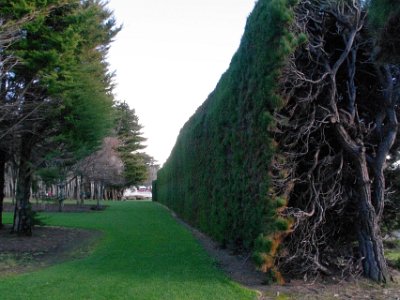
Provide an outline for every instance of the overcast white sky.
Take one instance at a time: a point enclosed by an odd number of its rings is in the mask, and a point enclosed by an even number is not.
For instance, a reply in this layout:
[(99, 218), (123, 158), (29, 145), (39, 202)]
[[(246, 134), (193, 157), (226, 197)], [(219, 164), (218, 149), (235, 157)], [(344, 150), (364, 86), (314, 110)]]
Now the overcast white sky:
[(109, 0), (109, 7), (113, 10), (118, 23), (123, 24), (123, 28), (112, 45), (109, 55), (110, 68), (116, 71), (116, 95), (118, 100), (124, 100), (135, 110), (143, 127), (143, 134), (147, 139), (147, 153), (163, 164), (168, 157), (182, 126), (213, 90), (222, 74), (228, 67), (231, 59), (239, 45), (247, 17), (254, 6), (255, 0)]

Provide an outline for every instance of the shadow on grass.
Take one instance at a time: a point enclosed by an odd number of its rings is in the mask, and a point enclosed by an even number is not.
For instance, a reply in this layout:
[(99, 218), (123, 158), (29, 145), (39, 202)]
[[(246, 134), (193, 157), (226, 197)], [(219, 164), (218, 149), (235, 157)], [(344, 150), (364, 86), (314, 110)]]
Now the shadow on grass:
[(21, 299), (25, 297), (32, 299), (221, 299), (255, 299), (255, 293), (241, 287), (227, 278), (216, 266), (214, 261), (209, 257), (190, 233), (173, 219), (167, 211), (151, 202), (125, 202), (121, 203), (112, 203), (107, 211), (85, 214), (44, 214), (48, 223), (54, 225), (95, 229), (103, 232), (103, 238), (92, 254), (85, 258), (71, 261), (33, 273), (0, 280), (0, 293), (4, 299)]

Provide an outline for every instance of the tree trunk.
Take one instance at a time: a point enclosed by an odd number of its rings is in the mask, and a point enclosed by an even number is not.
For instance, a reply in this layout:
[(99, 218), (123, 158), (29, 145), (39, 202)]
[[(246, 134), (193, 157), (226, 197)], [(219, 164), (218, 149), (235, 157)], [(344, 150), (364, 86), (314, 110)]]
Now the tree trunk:
[(379, 218), (372, 203), (371, 180), (369, 176), (368, 167), (364, 145), (353, 141), (348, 133), (340, 123), (336, 123), (335, 128), (339, 141), (349, 156), (356, 170), (357, 178), (357, 184), (359, 193), (358, 202), (358, 214), (357, 227), (359, 246), (362, 259), (363, 270), (365, 276), (379, 282), (387, 282), (389, 276), (386, 261), (384, 257), (383, 244), (378, 223), (379, 223)]
[(18, 177), (16, 164), (14, 159), (13, 158), (13, 162), (11, 166), (12, 180), (12, 205), (15, 205), (16, 199), (16, 193), (17, 177)]
[(86, 189), (83, 176), (81, 176), (80, 179), (80, 205), (83, 206), (84, 204), (84, 200), (86, 196), (86, 193), (87, 189)]
[(80, 191), (79, 176), (76, 176), (75, 181), (74, 197), (76, 200), (76, 204), (79, 205), (80, 197)]
[(387, 282), (389, 278), (388, 268), (384, 256), (383, 244), (382, 241), (375, 211), (371, 203), (369, 203), (362, 198), (359, 204), (359, 212), (358, 229), (357, 227), (360, 252), (362, 256), (362, 262), (364, 274), (367, 278), (370, 278), (378, 282)]
[(360, 252), (362, 257), (362, 262), (364, 274), (367, 277), (379, 282), (387, 282), (389, 274), (384, 254), (382, 238), (381, 237), (380, 228), (378, 224), (379, 218), (372, 203), (371, 182), (369, 177), (367, 163), (364, 151), (361, 151), (356, 160), (358, 178), (358, 182), (360, 198), (358, 202), (358, 208), (359, 206), (357, 228)]
[(58, 210), (60, 212), (62, 212), (63, 208), (63, 201), (64, 193), (63, 189), (59, 184), (57, 187), (57, 192), (56, 196), (57, 194)]
[(12, 231), (13, 233), (17, 233), (19, 235), (25, 235), (30, 236), (32, 233), (32, 229), (33, 223), (30, 205), (29, 202), (30, 197), (31, 175), (31, 162), (30, 162), (32, 150), (32, 137), (23, 137), (21, 143), (20, 156), (20, 160), (17, 184), (16, 191), (16, 200), (14, 214), (14, 219)]
[(97, 202), (96, 200), (97, 209), (99, 209), (100, 205), (100, 200), (103, 196), (103, 187), (102, 183), (98, 183), (97, 188), (97, 192), (98, 196), (96, 198)]
[(4, 195), (5, 175), (5, 174), (6, 154), (2, 151), (0, 151), (0, 228), (4, 227), (3, 226), (3, 209)]
[(92, 181), (90, 181), (90, 187), (91, 195), (91, 199), (94, 200), (95, 198), (95, 183)]

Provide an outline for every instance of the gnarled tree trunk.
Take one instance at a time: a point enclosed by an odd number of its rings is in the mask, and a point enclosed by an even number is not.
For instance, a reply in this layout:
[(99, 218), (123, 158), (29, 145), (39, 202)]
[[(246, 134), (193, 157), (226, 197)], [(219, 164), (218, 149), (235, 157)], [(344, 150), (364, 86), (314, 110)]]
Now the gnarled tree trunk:
[[(387, 265), (385, 260), (382, 240), (380, 232), (379, 221), (379, 217), (372, 203), (372, 188), (366, 156), (364, 144), (357, 144), (354, 142), (340, 123), (335, 125), (338, 139), (348, 154), (356, 171), (356, 182), (358, 194), (356, 201), (358, 210), (356, 225), (356, 229), (358, 237), (359, 249), (362, 259), (363, 270), (365, 276), (379, 282), (386, 282), (389, 277)], [(383, 194), (381, 199), (374, 201), (383, 203)], [(374, 180), (381, 180), (379, 178)]]
[[(339, 2), (324, 0), (300, 1), (295, 11), (295, 21), (292, 30), (299, 35), (306, 35), (306, 40), (289, 59), (282, 75), (282, 94), (284, 101), (283, 108), (274, 114), (278, 124), (274, 135), (279, 145), (278, 155), (285, 157), (285, 162), (276, 158), (273, 168), (274, 180), (274, 192), (289, 195), (289, 208), (282, 214), (294, 219), (293, 233), (287, 243), (289, 254), (281, 260), (283, 268), (298, 273), (329, 273), (329, 269), (340, 270), (344, 273), (357, 273), (361, 265), (365, 276), (379, 282), (387, 282), (389, 277), (379, 225), (384, 205), (385, 189), (384, 171), (387, 158), (396, 138), (398, 127), (396, 107), (399, 103), (399, 92), (400, 72), (398, 66), (376, 62), (373, 57), (377, 50), (365, 24), (366, 13), (360, 1), (347, 0)], [(358, 242), (358, 248), (354, 248), (354, 242)], [(283, 179), (281, 174), (288, 174)]]
[(13, 225), (12, 232), (21, 235), (25, 235), (30, 236), (32, 233), (32, 229), (33, 223), (30, 204), (29, 202), (31, 189), (31, 181), (32, 177), (31, 170), (31, 157), (33, 141), (33, 137), (28, 134), (22, 137), (21, 144), (19, 163), (19, 167), (17, 184), (16, 193), (16, 200), (14, 212), (14, 220)]

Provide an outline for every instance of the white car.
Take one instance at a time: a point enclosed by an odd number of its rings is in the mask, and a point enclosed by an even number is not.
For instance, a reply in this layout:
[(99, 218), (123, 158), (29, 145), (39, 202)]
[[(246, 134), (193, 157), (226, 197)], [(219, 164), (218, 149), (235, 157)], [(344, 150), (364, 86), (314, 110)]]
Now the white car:
[(143, 186), (139, 186), (138, 188), (134, 187), (130, 188), (125, 190), (123, 195), (124, 199), (133, 199), (131, 200), (140, 199), (152, 199), (152, 193), (150, 190)]

